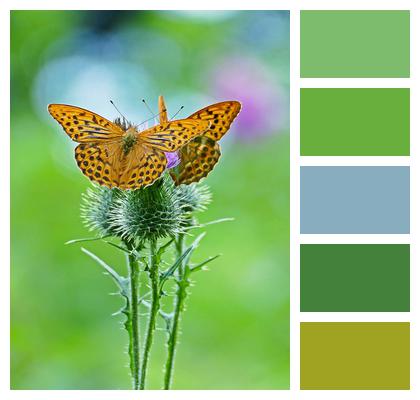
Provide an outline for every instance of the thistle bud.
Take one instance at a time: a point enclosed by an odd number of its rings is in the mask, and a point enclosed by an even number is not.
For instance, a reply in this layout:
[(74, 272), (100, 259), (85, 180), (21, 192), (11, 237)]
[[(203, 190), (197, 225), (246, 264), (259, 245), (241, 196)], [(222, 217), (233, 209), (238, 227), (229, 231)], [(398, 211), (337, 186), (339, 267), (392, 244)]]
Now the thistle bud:
[(111, 189), (93, 184), (82, 196), (81, 211), (81, 216), (84, 223), (90, 231), (96, 231), (101, 236), (111, 236), (116, 234), (112, 226), (111, 211), (116, 205), (116, 200), (120, 195), (120, 190), (115, 188)]
[(211, 193), (207, 185), (193, 183), (189, 185), (181, 185), (176, 187), (180, 207), (182, 207), (185, 213), (190, 214), (199, 211), (204, 211), (211, 202), (212, 198)]
[(82, 210), (82, 216), (87, 227), (91, 230), (96, 230), (100, 236), (115, 236), (123, 239), (138, 240), (154, 240), (168, 236), (172, 236), (185, 230), (185, 227), (191, 225), (192, 214), (197, 211), (203, 211), (210, 202), (211, 196), (207, 186), (194, 184), (175, 186), (170, 176), (166, 174), (152, 185), (142, 189), (127, 191), (115, 188), (111, 189), (95, 185), (83, 195)]

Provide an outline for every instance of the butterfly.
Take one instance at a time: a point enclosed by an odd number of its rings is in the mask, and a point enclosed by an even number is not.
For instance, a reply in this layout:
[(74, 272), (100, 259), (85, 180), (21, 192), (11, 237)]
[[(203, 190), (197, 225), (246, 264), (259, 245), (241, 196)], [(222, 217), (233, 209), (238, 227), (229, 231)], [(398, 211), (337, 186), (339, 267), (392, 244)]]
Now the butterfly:
[(103, 186), (125, 189), (138, 189), (148, 186), (158, 179), (165, 170), (168, 162), (164, 152), (175, 152), (192, 140), (205, 132), (211, 126), (209, 121), (190, 118), (170, 121), (164, 121), (157, 125), (145, 130), (138, 130), (136, 126), (118, 118), (113, 122), (91, 111), (76, 106), (60, 104), (49, 104), (48, 110), (52, 117), (57, 121), (72, 140), (79, 143), (75, 150), (75, 156), (77, 164), (83, 173), (91, 180)]
[[(221, 151), (220, 146), (217, 142), (224, 136), (241, 109), (241, 103), (237, 101), (224, 101), (206, 107), (190, 115), (186, 120), (199, 121), (205, 121), (209, 122), (209, 128), (183, 146), (179, 151), (180, 163), (176, 168), (170, 170), (170, 173), (176, 185), (184, 184), (188, 184), (199, 181), (210, 173), (218, 161), (221, 155)], [(159, 108), (160, 124), (168, 122), (164, 100), (162, 96), (159, 97)]]

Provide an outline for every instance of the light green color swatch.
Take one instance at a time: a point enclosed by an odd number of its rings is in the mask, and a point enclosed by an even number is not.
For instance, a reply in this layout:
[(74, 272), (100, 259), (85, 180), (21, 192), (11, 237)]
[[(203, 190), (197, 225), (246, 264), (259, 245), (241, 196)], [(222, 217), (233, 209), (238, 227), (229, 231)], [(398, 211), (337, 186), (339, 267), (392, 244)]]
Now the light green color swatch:
[(320, 10), (318, 11), (301, 11), (301, 77), (305, 78), (318, 77), (336, 78), (341, 77), (375, 77), (379, 78), (394, 77), (410, 77), (410, 11), (386, 10), (377, 10), (351, 11), (347, 10), (333, 11)]

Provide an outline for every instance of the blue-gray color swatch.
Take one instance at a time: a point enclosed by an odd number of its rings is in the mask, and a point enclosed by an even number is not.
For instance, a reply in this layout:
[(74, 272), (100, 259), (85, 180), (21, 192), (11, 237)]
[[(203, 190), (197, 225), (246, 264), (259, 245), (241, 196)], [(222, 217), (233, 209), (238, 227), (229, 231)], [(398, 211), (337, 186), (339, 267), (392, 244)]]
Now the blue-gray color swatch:
[(300, 215), (301, 223), (300, 230), (302, 234), (408, 234), (410, 229), (410, 172), (409, 167), (397, 166), (372, 166), (330, 166), (312, 167), (307, 166), (301, 167), (300, 198)]

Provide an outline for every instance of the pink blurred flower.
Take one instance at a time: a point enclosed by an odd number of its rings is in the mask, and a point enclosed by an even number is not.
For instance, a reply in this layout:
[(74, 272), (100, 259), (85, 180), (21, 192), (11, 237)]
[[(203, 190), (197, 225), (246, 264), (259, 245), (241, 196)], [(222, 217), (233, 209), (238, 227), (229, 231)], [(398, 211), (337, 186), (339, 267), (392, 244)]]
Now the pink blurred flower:
[(251, 140), (279, 132), (287, 127), (289, 110), (288, 92), (271, 73), (266, 66), (256, 59), (237, 56), (222, 60), (212, 72), (212, 78), (214, 89), (218, 98), (229, 100), (239, 100), (242, 104), (242, 110), (235, 123), (235, 130), (240, 139)]

